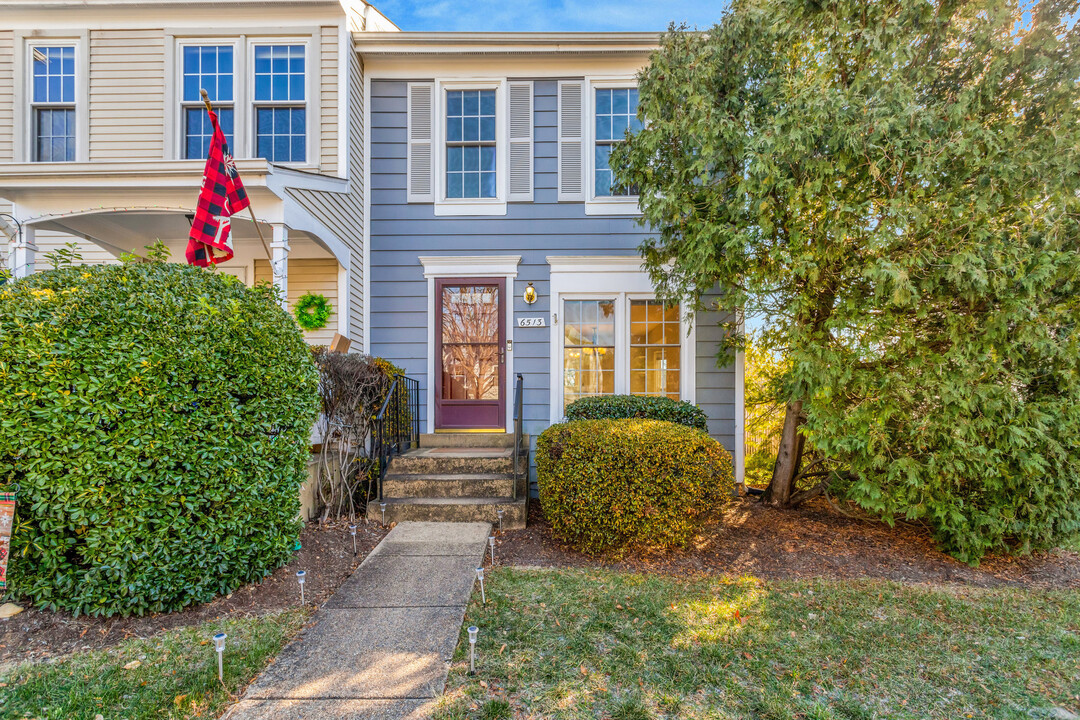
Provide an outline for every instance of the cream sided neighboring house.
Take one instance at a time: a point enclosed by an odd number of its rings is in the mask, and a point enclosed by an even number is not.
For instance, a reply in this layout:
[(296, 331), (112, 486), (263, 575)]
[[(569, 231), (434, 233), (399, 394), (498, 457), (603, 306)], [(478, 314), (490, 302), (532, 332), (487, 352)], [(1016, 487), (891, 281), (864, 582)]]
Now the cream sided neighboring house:
[(336, 332), (363, 341), (363, 66), (353, 44), (354, 33), (396, 31), (396, 27), (363, 0), (235, 0), (231, 2), (144, 2), (124, 0), (10, 0), (0, 3), (0, 213), (14, 214), (23, 230), (0, 250), (8, 267), (19, 277), (47, 266), (45, 253), (75, 241), (84, 262), (109, 263), (125, 252), (143, 253), (147, 244), (160, 239), (181, 263), (211, 133), (198, 89), (206, 88), (219, 114), (266, 243), (264, 248), (248, 213), (237, 216), (231, 227), (237, 256), (219, 271), (236, 274), (248, 284), (268, 278), (286, 290), (290, 305), (305, 291), (324, 295), (335, 310), (326, 329), (307, 333), (309, 343), (326, 344)]

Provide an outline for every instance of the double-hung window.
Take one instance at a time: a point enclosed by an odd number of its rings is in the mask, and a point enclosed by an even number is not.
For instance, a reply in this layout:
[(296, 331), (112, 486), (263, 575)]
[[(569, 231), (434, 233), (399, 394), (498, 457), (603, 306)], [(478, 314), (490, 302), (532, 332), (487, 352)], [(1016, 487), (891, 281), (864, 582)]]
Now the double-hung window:
[(625, 140), (627, 132), (634, 133), (641, 129), (641, 123), (637, 116), (638, 104), (638, 90), (634, 88), (595, 88), (594, 93), (594, 115), (593, 184), (595, 197), (628, 197), (636, 194), (632, 188), (619, 187), (610, 165), (611, 152), (615, 145)]
[(305, 45), (283, 44), (254, 45), (254, 83), (253, 102), (255, 126), (255, 155), (276, 163), (304, 163), (307, 157), (306, 68)]
[(32, 46), (32, 86), (33, 160), (43, 162), (75, 161), (76, 157), (76, 117), (75, 46)]
[(492, 89), (477, 90), (446, 90), (446, 199), (456, 199), (497, 198), (497, 184), (496, 91)]
[(182, 94), (181, 101), (184, 132), (183, 157), (187, 159), (205, 158), (208, 153), (213, 131), (199, 91), (205, 89), (217, 115), (228, 145), (232, 150), (234, 143), (234, 47), (230, 45), (184, 45), (182, 49)]

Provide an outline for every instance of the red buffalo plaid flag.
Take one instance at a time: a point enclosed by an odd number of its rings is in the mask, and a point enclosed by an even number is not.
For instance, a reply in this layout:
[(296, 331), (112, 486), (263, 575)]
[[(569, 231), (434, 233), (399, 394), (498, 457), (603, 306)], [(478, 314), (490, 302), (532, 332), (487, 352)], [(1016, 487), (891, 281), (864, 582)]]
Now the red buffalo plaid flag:
[(231, 216), (248, 207), (250, 203), (240, 179), (216, 114), (208, 110), (208, 115), (213, 127), (213, 132), (196, 211), (192, 224), (186, 254), (188, 264), (204, 267), (231, 259), (234, 254), (230, 236)]

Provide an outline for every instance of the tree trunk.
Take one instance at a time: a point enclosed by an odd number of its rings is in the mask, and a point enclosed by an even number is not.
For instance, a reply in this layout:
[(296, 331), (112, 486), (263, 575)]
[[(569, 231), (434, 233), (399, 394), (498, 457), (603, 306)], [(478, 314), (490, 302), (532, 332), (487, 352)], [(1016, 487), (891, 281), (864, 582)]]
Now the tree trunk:
[(803, 447), (802, 436), (797, 432), (802, 420), (802, 400), (787, 403), (777, 459), (775, 463), (771, 481), (762, 498), (763, 502), (778, 506), (789, 506), (794, 488), (794, 482), (800, 466)]

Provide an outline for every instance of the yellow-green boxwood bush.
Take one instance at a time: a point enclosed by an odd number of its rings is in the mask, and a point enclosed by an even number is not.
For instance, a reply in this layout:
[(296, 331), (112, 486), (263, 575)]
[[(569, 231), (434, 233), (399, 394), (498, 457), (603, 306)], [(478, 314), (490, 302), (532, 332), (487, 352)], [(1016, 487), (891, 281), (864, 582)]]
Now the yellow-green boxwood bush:
[(310, 430), (317, 414), (317, 371), (295, 321), (282, 309), (270, 287), (248, 288), (231, 276), (182, 265), (154, 262), (108, 266), (61, 267), (0, 287), (0, 487), (20, 486), (9, 576), (11, 593), (36, 605), (94, 615), (133, 614), (175, 610), (228, 593), (244, 583), (262, 578), (289, 559), (298, 536), (299, 487), (306, 477)]
[(586, 552), (619, 551), (632, 544), (666, 547), (686, 545), (716, 511), (733, 488), (733, 471), (730, 454), (716, 441), (703, 432), (674, 423), (639, 419), (580, 420), (551, 426), (538, 437), (536, 459), (540, 503), (555, 536)]

